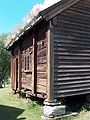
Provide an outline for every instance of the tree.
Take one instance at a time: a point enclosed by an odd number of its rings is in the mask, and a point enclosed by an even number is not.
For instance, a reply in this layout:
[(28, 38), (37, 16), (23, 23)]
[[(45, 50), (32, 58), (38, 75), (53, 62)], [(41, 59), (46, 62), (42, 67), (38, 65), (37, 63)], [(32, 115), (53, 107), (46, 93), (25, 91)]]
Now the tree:
[(3, 34), (1, 35), (0, 36), (0, 87), (2, 87), (2, 83), (7, 80), (10, 75), (10, 62), (11, 56), (10, 52), (6, 50), (4, 42), (8, 34)]

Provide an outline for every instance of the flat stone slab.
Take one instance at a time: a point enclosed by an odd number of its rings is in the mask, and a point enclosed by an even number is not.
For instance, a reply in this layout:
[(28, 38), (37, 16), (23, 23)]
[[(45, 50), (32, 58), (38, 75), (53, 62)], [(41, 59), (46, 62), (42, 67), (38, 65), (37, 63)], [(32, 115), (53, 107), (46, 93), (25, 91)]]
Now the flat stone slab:
[(56, 106), (61, 105), (61, 102), (50, 102), (44, 101), (44, 105), (49, 106)]
[(72, 116), (75, 116), (79, 113), (74, 112), (72, 113), (71, 113), (64, 115), (58, 117), (50, 118), (43, 116), (42, 115), (42, 120), (62, 120), (60, 119)]
[(63, 115), (64, 113), (65, 115), (65, 106), (63, 105), (59, 105), (57, 106), (45, 106), (43, 107), (44, 111), (44, 116), (51, 118)]

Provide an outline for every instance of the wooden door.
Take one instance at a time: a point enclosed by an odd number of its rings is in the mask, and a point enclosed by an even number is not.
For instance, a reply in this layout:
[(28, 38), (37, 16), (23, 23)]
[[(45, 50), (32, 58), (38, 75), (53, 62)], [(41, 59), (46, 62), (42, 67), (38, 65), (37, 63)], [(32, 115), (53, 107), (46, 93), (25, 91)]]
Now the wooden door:
[(12, 89), (16, 91), (18, 87), (18, 58), (12, 58), (11, 63), (11, 77), (12, 85)]

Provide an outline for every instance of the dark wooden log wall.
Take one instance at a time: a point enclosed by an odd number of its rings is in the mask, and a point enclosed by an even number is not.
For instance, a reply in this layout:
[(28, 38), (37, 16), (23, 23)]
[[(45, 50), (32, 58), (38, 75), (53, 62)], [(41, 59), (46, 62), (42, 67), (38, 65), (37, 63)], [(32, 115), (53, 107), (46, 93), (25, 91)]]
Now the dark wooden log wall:
[[(22, 81), (21, 79), (22, 88), (30, 90), (32, 90), (32, 56), (33, 50), (32, 52), (33, 39), (33, 35), (32, 34), (28, 34), (24, 36), (22, 42)], [(28, 55), (30, 58), (30, 62), (29, 60), (30, 64), (30, 71), (25, 71), (24, 68), (24, 59), (25, 55)]]
[(46, 82), (47, 76), (47, 54), (46, 56), (47, 52), (47, 45), (46, 30), (46, 26), (48, 26), (44, 23), (43, 23), (38, 27), (40, 28), (37, 32), (37, 38), (36, 36), (37, 42), (37, 92), (39, 93), (46, 94), (46, 86), (47, 80)]
[(88, 0), (81, 0), (80, 2), (69, 8), (57, 16), (57, 25), (55, 25), (54, 32), (54, 73), (54, 94), (55, 98), (57, 98), (75, 95), (90, 93), (90, 1)]
[[(46, 87), (47, 81), (47, 54), (47, 44), (46, 31), (47, 33), (45, 22), (41, 22), (43, 23), (38, 26), (40, 29), (37, 28), (37, 29), (33, 31), (33, 30), (30, 31), (22, 37), (23, 38), (13, 46), (12, 55), (13, 55), (11, 65), (11, 73), (12, 83), (12, 87), (15, 91), (16, 89), (16, 62), (15, 62), (18, 57), (18, 86), (20, 90), (23, 89), (31, 91), (32, 95), (39, 94), (40, 97), (46, 97), (46, 93), (47, 89)], [(30, 59), (30, 71), (25, 71), (24, 68), (24, 57), (27, 55), (29, 55)], [(33, 47), (35, 47), (36, 45), (36, 48)], [(35, 61), (35, 65), (34, 63)], [(35, 46), (34, 45), (35, 43)], [(19, 63), (20, 62), (22, 63)], [(34, 73), (35, 72), (37, 73)]]

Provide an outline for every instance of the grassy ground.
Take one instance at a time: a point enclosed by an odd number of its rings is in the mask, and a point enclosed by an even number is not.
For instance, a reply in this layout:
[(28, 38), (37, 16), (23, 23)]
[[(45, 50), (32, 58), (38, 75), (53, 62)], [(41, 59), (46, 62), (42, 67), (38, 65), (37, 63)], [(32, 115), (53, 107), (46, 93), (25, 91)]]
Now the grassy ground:
[(8, 87), (6, 88), (0, 89), (0, 120), (41, 120), (41, 116), (43, 112), (42, 111), (42, 106), (39, 105), (35, 102), (31, 102), (28, 104), (27, 104), (25, 99), (19, 98), (18, 99), (17, 95), (13, 95), (13, 93), (11, 91), (10, 87)]
[[(41, 120), (41, 115), (42, 117), (43, 111), (42, 106), (41, 106), (35, 102), (31, 102), (27, 104), (26, 100), (22, 98), (20, 98), (16, 95), (13, 94), (10, 88), (11, 87), (6, 87), (8, 88), (4, 88), (0, 89), (0, 120)], [(90, 120), (90, 112), (85, 110), (84, 108), (76, 117), (71, 117), (63, 119), (61, 120)]]
[(81, 110), (81, 112), (75, 117), (70, 117), (63, 120), (90, 120), (90, 112), (85, 110)]

